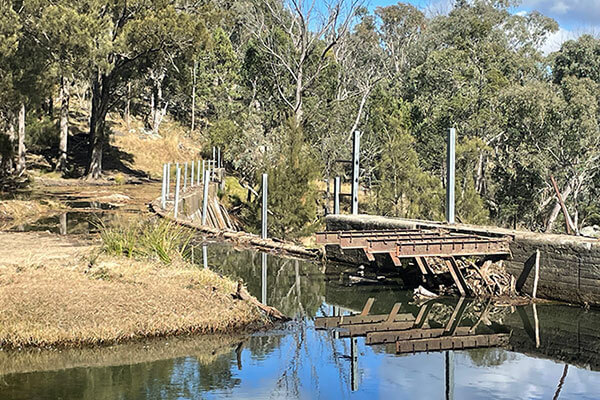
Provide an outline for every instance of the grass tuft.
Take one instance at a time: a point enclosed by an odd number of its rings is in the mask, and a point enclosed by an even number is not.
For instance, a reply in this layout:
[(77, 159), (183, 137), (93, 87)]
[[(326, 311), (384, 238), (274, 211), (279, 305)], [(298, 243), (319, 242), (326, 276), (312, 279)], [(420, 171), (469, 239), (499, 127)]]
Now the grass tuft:
[(179, 259), (185, 258), (191, 250), (190, 243), (194, 233), (190, 230), (167, 220), (122, 220), (107, 226), (101, 221), (97, 223), (103, 244), (103, 248), (108, 254), (124, 256), (131, 258), (147, 258), (160, 261), (167, 264)]

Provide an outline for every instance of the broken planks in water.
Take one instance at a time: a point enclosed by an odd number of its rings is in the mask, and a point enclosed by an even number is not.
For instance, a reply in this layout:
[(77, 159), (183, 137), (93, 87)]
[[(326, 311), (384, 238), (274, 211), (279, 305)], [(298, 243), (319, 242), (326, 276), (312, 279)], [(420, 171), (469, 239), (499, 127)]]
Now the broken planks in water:
[[(385, 332), (369, 332), (366, 336), (366, 344), (370, 345), (377, 344), (382, 344), (393, 343), (397, 341), (401, 341), (419, 339), (423, 339), (440, 337), (449, 333), (443, 328), (417, 328), (413, 329)], [(472, 334), (471, 327), (460, 327), (455, 330), (455, 335), (460, 336), (464, 336)]]

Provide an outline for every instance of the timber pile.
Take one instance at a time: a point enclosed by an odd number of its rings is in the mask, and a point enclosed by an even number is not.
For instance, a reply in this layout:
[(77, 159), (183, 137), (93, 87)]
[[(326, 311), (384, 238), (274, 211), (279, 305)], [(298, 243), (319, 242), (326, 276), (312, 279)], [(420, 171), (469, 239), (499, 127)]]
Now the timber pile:
[[(502, 260), (495, 262), (488, 260), (478, 263), (464, 257), (462, 258), (456, 258), (456, 262), (463, 273), (466, 282), (472, 296), (481, 298), (498, 297), (517, 297), (516, 284), (516, 280), (514, 276), (506, 271)], [(442, 258), (432, 257), (428, 260), (431, 268), (435, 274), (449, 273), (448, 267)], [(454, 294), (455, 287), (440, 286), (439, 294)]]

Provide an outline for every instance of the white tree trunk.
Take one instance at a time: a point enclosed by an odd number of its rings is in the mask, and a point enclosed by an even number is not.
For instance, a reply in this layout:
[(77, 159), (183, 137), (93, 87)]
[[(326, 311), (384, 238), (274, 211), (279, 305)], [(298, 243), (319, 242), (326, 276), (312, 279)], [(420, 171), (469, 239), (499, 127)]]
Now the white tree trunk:
[(57, 165), (57, 170), (62, 171), (66, 171), (67, 161), (68, 139), (69, 124), (68, 119), (70, 97), (68, 83), (64, 77), (61, 78), (60, 95), (61, 100), (60, 119), (60, 144), (59, 151), (60, 153)]
[[(561, 211), (561, 207), (560, 203), (557, 198), (554, 207), (550, 215), (547, 223), (545, 232), (551, 233), (558, 216)], [(573, 180), (570, 180), (565, 188), (561, 194), (562, 199), (565, 203), (572, 191), (573, 187)]]
[(18, 118), (18, 140), (17, 163), (17, 172), (20, 173), (26, 169), (25, 161), (25, 152), (26, 152), (24, 140), (25, 138), (25, 104), (21, 102)]

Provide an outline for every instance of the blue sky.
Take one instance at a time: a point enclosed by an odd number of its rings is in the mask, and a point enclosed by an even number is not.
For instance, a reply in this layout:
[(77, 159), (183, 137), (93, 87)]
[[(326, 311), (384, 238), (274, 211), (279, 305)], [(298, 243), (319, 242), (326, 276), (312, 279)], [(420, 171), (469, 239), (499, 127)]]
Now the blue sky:
[[(600, 32), (600, 0), (522, 0), (521, 6), (515, 7), (514, 12), (527, 12), (536, 10), (555, 19), (559, 24), (560, 30), (549, 37), (547, 42), (543, 49), (546, 52), (557, 50), (562, 42), (569, 39), (573, 39), (584, 33), (592, 33), (596, 35)], [(431, 8), (437, 11), (447, 10), (454, 1), (452, 0), (401, 0), (404, 2), (413, 4), (418, 7), (424, 9)], [(372, 7), (390, 5), (398, 2), (391, 0), (370, 0), (368, 4)]]

